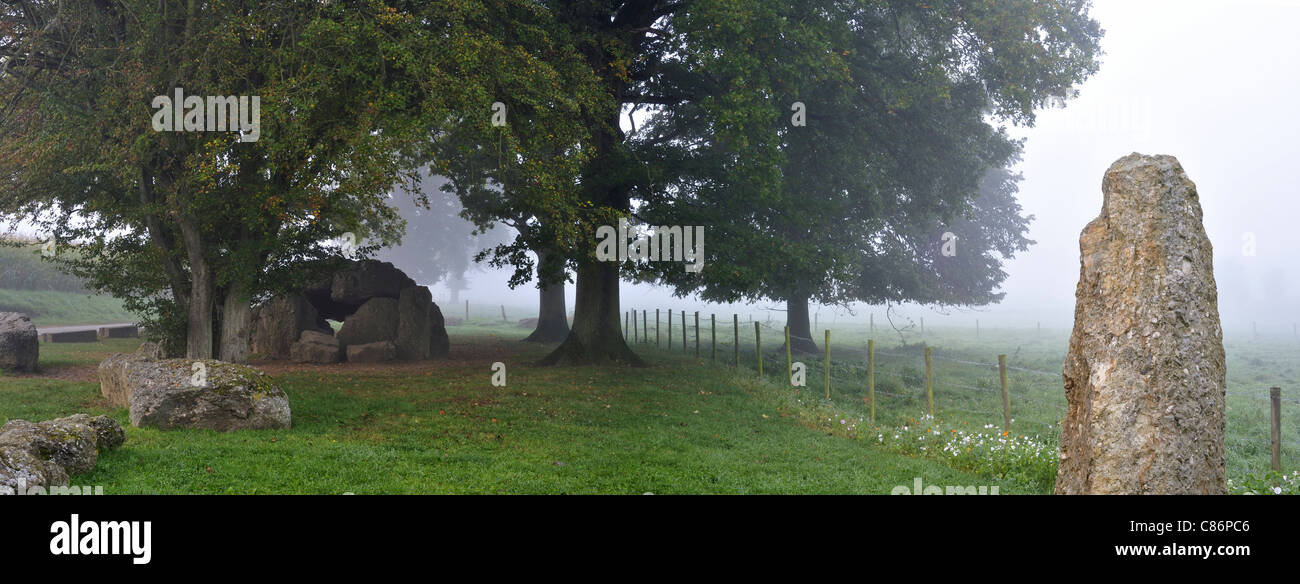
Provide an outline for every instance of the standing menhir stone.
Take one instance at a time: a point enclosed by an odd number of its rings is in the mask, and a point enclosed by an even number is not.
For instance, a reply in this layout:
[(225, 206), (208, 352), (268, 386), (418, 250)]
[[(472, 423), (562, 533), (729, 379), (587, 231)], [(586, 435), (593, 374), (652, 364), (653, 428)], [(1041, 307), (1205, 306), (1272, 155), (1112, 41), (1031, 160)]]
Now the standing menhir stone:
[(38, 334), (34, 326), (26, 315), (10, 312), (0, 312), (0, 369), (11, 371), (32, 372), (37, 368), (39, 352)]
[(1225, 366), (1210, 243), (1202, 226), (1202, 213), (1195, 187), (1174, 157), (1132, 154), (1113, 163), (1103, 179), (1103, 212), (1081, 234), (1081, 275), (1077, 290), (1075, 324), (1063, 372), (1069, 410), (1063, 425), (1056, 493), (1225, 494), (1224, 419)]

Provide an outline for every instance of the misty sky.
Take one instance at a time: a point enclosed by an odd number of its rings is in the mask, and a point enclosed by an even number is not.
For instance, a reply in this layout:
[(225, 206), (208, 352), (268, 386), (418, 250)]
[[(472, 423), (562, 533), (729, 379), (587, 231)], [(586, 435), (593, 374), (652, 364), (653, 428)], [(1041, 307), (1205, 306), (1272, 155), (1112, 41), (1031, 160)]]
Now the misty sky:
[[(1102, 203), (1101, 182), (1104, 171), (1115, 160), (1132, 152), (1175, 155), (1199, 189), (1208, 234), (1215, 248), (1215, 268), (1225, 329), (1248, 329), (1256, 319), (1262, 332), (1290, 333), (1292, 321), (1300, 320), (1300, 279), (1289, 250), (1300, 249), (1300, 235), (1292, 225), (1300, 211), (1296, 166), (1300, 163), (1300, 112), (1295, 108), (1300, 94), (1300, 46), (1294, 40), (1294, 24), (1300, 20), (1300, 0), (1095, 0), (1092, 13), (1104, 29), (1102, 66), (1065, 108), (1040, 111), (1035, 128), (1013, 128), (1013, 134), (1027, 138), (1021, 170), (1025, 175), (1019, 198), (1026, 212), (1035, 216), (1029, 236), (1038, 243), (1006, 264), (1005, 299), (1001, 304), (972, 310), (946, 310), (943, 317), (927, 308), (907, 307), (902, 313), (936, 323), (1006, 325), (1070, 327), (1073, 315), (1075, 285), (1079, 273), (1078, 236), (1084, 225), (1098, 214)], [(504, 276), (476, 272), (470, 276), (473, 298), (531, 306), (536, 302), (533, 289), (507, 290)], [(668, 290), (623, 284), (623, 308), (702, 309), (703, 303), (672, 297)], [(781, 304), (764, 302), (737, 311), (762, 315), (765, 308), (784, 308)], [(1243, 234), (1256, 237), (1256, 256), (1243, 255)], [(875, 312), (879, 320), (883, 311), (859, 306), (859, 313)]]

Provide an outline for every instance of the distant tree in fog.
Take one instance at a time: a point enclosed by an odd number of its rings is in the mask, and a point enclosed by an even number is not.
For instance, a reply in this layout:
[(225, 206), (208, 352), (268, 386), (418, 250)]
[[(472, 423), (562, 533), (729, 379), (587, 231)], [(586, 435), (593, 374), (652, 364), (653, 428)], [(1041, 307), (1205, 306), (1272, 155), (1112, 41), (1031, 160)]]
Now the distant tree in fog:
[(390, 194), (389, 203), (405, 221), (405, 233), (399, 245), (384, 249), (375, 254), (377, 259), (392, 262), (422, 285), (445, 284), (452, 294), (451, 302), (459, 302), (459, 292), (468, 288), (467, 272), (475, 267), (474, 257), (480, 251), (497, 245), (509, 238), (505, 228), (496, 227), (480, 233), (472, 223), (461, 217), (463, 208), (457, 196), (443, 191), (444, 178), (425, 173), (409, 194), (398, 190)]

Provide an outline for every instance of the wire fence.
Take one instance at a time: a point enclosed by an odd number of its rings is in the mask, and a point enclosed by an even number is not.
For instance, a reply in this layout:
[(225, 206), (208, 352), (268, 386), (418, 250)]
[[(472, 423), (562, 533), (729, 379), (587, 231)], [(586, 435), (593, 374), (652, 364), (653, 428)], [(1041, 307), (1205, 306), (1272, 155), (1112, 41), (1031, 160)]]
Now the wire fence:
[[(812, 342), (821, 355), (791, 352), (790, 363), (803, 363), (804, 382), (799, 395), (816, 395), (825, 383), (829, 399), (843, 405), (875, 411), (875, 424), (900, 425), (926, 412), (979, 427), (1000, 427), (1006, 432), (1035, 435), (1053, 441), (1059, 439), (1060, 425), (1067, 411), (1062, 371), (1048, 371), (1025, 364), (1013, 364), (1002, 354), (1002, 362), (980, 360), (963, 350), (946, 355), (922, 344), (899, 344), (884, 351), (876, 347), (868, 359), (870, 334), (847, 335), (849, 340), (836, 339), (826, 328), (827, 337), (820, 339), (789, 335), (795, 346), (801, 341)], [(658, 313), (644, 310), (628, 338), (635, 344), (648, 344), (733, 366), (758, 370), (761, 351), (763, 374), (787, 382), (786, 329), (770, 321), (743, 320), (734, 314), (720, 322), (715, 315), (677, 310)], [(1300, 452), (1300, 443), (1279, 431), (1265, 426), (1227, 427), (1226, 443), (1250, 455), (1269, 453), (1278, 458), (1276, 451)], [(1266, 387), (1262, 392), (1229, 390), (1230, 407), (1245, 407), (1243, 403), (1270, 402), (1258, 412), (1281, 419), (1280, 412), (1270, 412), (1272, 399)], [(1281, 397), (1277, 403), (1300, 404), (1300, 399)], [(628, 325), (637, 320), (628, 313), (625, 320)], [(829, 360), (822, 344), (829, 340)], [(874, 378), (874, 387), (868, 387), (868, 377)]]

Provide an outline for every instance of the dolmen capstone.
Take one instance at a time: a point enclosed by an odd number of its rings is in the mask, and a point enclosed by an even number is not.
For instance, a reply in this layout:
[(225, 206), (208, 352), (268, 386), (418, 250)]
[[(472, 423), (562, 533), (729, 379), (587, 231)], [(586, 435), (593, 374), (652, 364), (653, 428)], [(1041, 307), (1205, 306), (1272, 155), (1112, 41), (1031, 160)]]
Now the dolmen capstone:
[(120, 447), (124, 441), (124, 433), (117, 421), (105, 416), (92, 417), (86, 414), (76, 414), (72, 416), (36, 423), (18, 419), (10, 420), (0, 427), (0, 495), (26, 492), (35, 487), (47, 488), (69, 485), (69, 475), (87, 473), (95, 467), (100, 452)]
[(1197, 190), (1174, 157), (1133, 154), (1116, 161), (1105, 174), (1102, 185), (1104, 200), (1101, 214), (1084, 228), (1080, 238), (1081, 262), (1073, 330), (1063, 371), (1068, 410), (1063, 426), (1056, 494), (1225, 494), (1225, 365), (1210, 242), (1204, 230)]
[(34, 372), (37, 368), (39, 356), (39, 341), (37, 330), (26, 315), (13, 312), (0, 312), (0, 370), (15, 372)]
[(152, 343), (146, 343), (134, 354), (113, 354), (101, 363), (98, 370), (102, 394), (111, 405), (128, 408), (131, 425), (137, 427), (210, 429), (222, 432), (249, 429), (286, 429), (291, 427), (291, 412), (286, 394), (270, 376), (249, 366), (207, 359), (154, 359), (158, 352)]
[[(253, 309), (252, 353), (268, 359), (290, 359), (297, 362), (318, 363), (350, 362), (416, 361), (449, 354), (449, 342), (442, 314), (427, 287), (419, 285), (391, 263), (372, 260), (354, 261), (343, 269), (309, 286), (300, 293), (276, 295)], [(327, 320), (342, 321), (342, 326), (336, 335)]]

